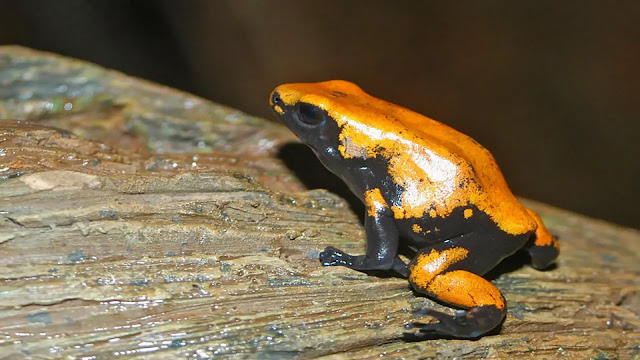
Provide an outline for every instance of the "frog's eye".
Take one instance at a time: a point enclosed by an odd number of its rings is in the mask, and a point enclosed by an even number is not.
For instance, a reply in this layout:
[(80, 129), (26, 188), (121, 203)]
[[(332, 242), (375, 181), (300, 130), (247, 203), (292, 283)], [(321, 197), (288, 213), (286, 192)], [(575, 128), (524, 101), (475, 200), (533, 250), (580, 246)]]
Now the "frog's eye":
[(318, 125), (324, 121), (325, 117), (325, 112), (321, 109), (316, 106), (306, 103), (299, 103), (297, 111), (299, 120), (305, 124), (310, 125)]

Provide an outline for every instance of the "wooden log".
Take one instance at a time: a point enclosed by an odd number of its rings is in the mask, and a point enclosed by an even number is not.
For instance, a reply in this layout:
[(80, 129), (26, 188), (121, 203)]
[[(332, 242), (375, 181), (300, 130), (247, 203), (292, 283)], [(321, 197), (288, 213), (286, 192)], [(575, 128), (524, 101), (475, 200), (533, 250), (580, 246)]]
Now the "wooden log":
[(369, 275), (341, 267), (322, 267), (317, 258), (322, 248), (331, 244), (357, 254), (364, 252), (364, 234), (358, 215), (351, 210), (362, 207), (324, 190), (307, 190), (311, 185), (325, 185), (340, 194), (347, 193), (304, 147), (283, 144), (296, 140), (284, 127), (186, 94), (79, 61), (18, 47), (0, 47), (0, 119), (0, 133), (0, 354), (8, 358), (110, 358), (123, 355), (160, 358), (190, 357), (269, 358), (508, 358), (619, 359), (640, 357), (640, 232), (529, 201), (525, 202), (541, 214), (550, 229), (561, 238), (561, 256), (556, 267), (543, 273), (526, 266), (527, 256), (520, 253), (504, 261), (489, 277), (505, 294), (510, 311), (499, 332), (475, 341), (444, 339), (404, 342), (405, 323), (432, 320), (413, 315), (411, 309), (426, 307), (449, 311), (427, 298), (414, 295), (406, 280), (383, 274)]

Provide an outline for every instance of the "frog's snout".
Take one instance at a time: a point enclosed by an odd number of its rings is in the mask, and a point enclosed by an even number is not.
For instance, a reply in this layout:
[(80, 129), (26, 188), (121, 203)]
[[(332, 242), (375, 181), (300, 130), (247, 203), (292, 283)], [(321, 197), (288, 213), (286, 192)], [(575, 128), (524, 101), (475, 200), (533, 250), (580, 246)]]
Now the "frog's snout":
[(271, 95), (270, 99), (270, 103), (273, 110), (276, 114), (280, 116), (284, 114), (284, 102), (281, 97), (278, 91), (274, 90)]
[(283, 105), (283, 102), (279, 93), (277, 90), (274, 90), (271, 94), (270, 101), (271, 106), (278, 105), (280, 106)]

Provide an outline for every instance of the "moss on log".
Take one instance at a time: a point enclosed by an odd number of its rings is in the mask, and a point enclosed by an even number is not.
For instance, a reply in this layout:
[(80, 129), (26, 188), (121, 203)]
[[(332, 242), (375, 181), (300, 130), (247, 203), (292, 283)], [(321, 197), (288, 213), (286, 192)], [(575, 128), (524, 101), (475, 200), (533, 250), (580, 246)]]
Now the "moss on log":
[[(283, 127), (204, 100), (200, 98), (79, 61), (18, 47), (0, 47), (0, 119), (0, 165), (0, 353), (10, 358), (48, 357), (107, 358), (125, 355), (160, 358), (225, 356), (231, 358), (469, 358), (637, 358), (640, 354), (640, 232), (528, 201), (561, 240), (561, 256), (556, 267), (543, 273), (526, 266), (526, 256), (520, 254), (506, 260), (490, 276), (508, 300), (509, 313), (499, 333), (474, 341), (444, 339), (415, 342), (403, 342), (404, 324), (419, 320), (410, 310), (420, 307), (445, 308), (410, 291), (406, 280), (388, 276), (373, 276), (340, 267), (320, 267), (317, 254), (329, 244), (357, 253), (364, 252), (364, 232), (353, 207), (341, 197), (324, 190), (308, 190), (309, 185), (333, 181), (309, 151), (297, 149), (282, 153), (295, 138)], [(313, 174), (298, 171), (287, 159), (303, 157), (293, 164), (305, 163)]]

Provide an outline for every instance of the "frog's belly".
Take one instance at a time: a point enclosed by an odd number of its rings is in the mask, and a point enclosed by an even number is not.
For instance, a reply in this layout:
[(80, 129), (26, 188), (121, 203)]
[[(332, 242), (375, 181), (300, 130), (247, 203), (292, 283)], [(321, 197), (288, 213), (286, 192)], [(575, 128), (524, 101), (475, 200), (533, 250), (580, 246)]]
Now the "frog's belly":
[(429, 246), (470, 233), (484, 233), (488, 235), (500, 233), (503, 233), (491, 219), (489, 216), (474, 206), (466, 206), (463, 208), (454, 209), (447, 217), (441, 217), (437, 216), (432, 218), (427, 214), (419, 218), (396, 219), (396, 225), (401, 236), (406, 241), (408, 245), (417, 249), (423, 248)]

